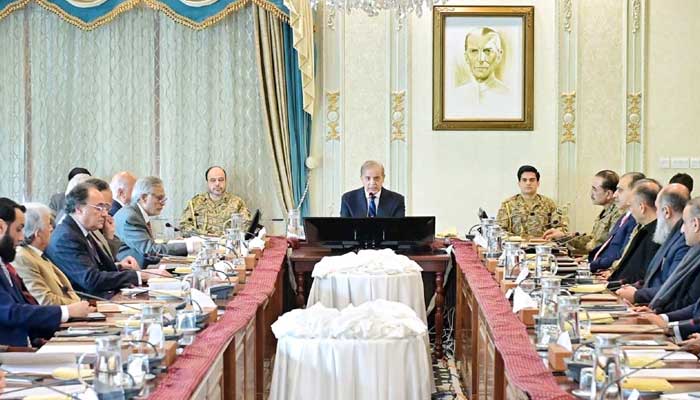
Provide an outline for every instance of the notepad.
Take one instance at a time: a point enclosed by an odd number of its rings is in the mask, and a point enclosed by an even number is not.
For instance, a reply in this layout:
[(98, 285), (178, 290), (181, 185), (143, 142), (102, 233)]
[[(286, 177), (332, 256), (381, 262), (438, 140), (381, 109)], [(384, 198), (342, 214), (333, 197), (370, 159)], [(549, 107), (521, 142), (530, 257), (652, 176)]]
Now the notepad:
[(659, 378), (666, 379), (670, 381), (700, 381), (700, 370), (691, 368), (660, 368), (658, 369), (646, 369), (638, 370), (634, 375), (638, 378)]
[[(28, 387), (26, 389), (8, 394), (4, 395), (0, 394), (0, 399), (14, 399), (18, 398), (31, 399), (48, 399), (59, 398), (63, 399), (67, 396), (62, 396), (49, 388), (41, 387), (34, 388)], [(82, 385), (63, 385), (61, 386), (55, 386), (55, 388), (68, 394), (77, 394), (81, 400), (97, 400), (97, 394), (91, 389), (87, 389)], [(11, 388), (0, 389), (0, 393), (17, 389), (18, 388)]]
[(16, 374), (26, 374), (46, 376), (50, 376), (56, 368), (76, 366), (76, 357), (74, 353), (66, 352), (43, 353), (19, 352), (10, 352), (8, 353), (0, 353), (0, 361), (2, 368), (11, 373)]

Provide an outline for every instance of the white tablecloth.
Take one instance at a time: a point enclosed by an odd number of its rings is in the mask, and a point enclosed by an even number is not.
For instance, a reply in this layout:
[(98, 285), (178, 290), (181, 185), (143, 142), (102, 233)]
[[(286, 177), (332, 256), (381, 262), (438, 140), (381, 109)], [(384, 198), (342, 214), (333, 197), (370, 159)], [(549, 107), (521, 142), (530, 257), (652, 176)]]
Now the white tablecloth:
[(421, 335), (398, 339), (376, 339), (372, 340), (350, 339), (282, 337), (278, 342), (269, 400), (428, 400), (434, 389), (432, 369), (426, 349), (427, 333)]
[(420, 272), (408, 272), (396, 274), (369, 274), (335, 273), (322, 278), (314, 278), (307, 304), (307, 308), (320, 301), (326, 307), (342, 309), (351, 304), (357, 306), (369, 301), (380, 299), (403, 303), (412, 308), (420, 319), (427, 325), (426, 312), (423, 289), (423, 282)]

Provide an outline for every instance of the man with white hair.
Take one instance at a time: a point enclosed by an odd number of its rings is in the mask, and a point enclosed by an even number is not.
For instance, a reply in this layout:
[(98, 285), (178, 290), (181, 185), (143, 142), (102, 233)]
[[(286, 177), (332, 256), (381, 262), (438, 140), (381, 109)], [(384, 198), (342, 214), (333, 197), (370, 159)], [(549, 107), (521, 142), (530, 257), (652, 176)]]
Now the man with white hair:
[(38, 203), (28, 203), (24, 205), (26, 209), (24, 231), (24, 239), (16, 251), (14, 266), (18, 274), (23, 281), (31, 295), (42, 305), (67, 305), (80, 301), (79, 297), (74, 291), (70, 282), (63, 272), (43, 254), (49, 243), (53, 228), (50, 222), (51, 210), (45, 205)]
[(129, 171), (123, 171), (114, 175), (110, 183), (110, 187), (113, 195), (112, 204), (109, 215), (113, 217), (119, 209), (131, 203), (131, 200), (133, 188), (137, 178)]
[(70, 179), (67, 185), (63, 198), (64, 199), (61, 204), (61, 208), (56, 212), (55, 217), (55, 221), (54, 225), (58, 225), (64, 218), (66, 214), (65, 209), (65, 198), (72, 189), (79, 184), (84, 182), (91, 178), (91, 174), (81, 173), (77, 173)]
[(652, 240), (661, 246), (647, 267), (642, 285), (628, 285), (623, 287), (616, 292), (619, 296), (632, 303), (646, 304), (650, 302), (664, 282), (669, 279), (686, 254), (689, 248), (681, 231), (683, 211), (689, 199), (689, 193), (687, 188), (680, 184), (669, 184), (661, 190), (656, 200), (657, 225)]
[(161, 214), (167, 200), (162, 180), (154, 176), (148, 176), (137, 180), (133, 190), (131, 204), (120, 209), (115, 215), (116, 233), (123, 243), (116, 257), (120, 260), (132, 255), (142, 267), (153, 264), (157, 264), (163, 255), (185, 256), (196, 251), (201, 242), (194, 238), (187, 238), (184, 242), (156, 243), (150, 222), (151, 218)]
[[(62, 213), (65, 206), (65, 196), (69, 190), (56, 193), (52, 195), (49, 201), (49, 208), (53, 211), (54, 216), (57, 216)], [(81, 174), (91, 175), (91, 173), (86, 169), (82, 167), (74, 167), (69, 171), (68, 178), (69, 183), (76, 175)]]

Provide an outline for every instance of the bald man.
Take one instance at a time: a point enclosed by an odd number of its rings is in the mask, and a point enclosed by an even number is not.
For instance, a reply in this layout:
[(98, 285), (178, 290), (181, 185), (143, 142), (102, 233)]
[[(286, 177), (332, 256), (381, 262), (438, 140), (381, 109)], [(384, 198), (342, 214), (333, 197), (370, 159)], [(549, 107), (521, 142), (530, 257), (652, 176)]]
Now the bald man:
[(657, 197), (656, 204), (657, 226), (652, 240), (661, 246), (647, 267), (643, 284), (635, 286), (631, 285), (624, 286), (615, 293), (632, 303), (649, 303), (663, 283), (667, 280), (687, 253), (689, 248), (685, 241), (681, 228), (683, 224), (683, 211), (690, 198), (688, 188), (680, 184), (670, 184), (663, 188)]
[(133, 188), (137, 178), (131, 172), (123, 171), (114, 175), (110, 183), (110, 187), (113, 197), (110, 210), (109, 211), (109, 215), (113, 217), (122, 207), (131, 203), (131, 196)]
[(205, 175), (208, 191), (194, 196), (187, 204), (182, 213), (180, 224), (180, 229), (187, 234), (194, 234), (220, 236), (224, 234), (226, 228), (231, 228), (232, 213), (240, 213), (244, 221), (244, 230), (250, 222), (251, 215), (243, 199), (227, 191), (227, 173), (221, 166), (212, 166), (206, 170)]

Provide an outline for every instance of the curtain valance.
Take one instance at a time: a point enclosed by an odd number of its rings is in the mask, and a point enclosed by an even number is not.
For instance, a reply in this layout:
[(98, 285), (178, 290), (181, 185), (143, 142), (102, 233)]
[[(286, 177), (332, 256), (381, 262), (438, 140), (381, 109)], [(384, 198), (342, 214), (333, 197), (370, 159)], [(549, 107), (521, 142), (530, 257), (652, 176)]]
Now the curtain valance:
[(35, 1), (43, 7), (59, 16), (66, 21), (84, 30), (91, 30), (113, 20), (116, 16), (141, 4), (164, 13), (177, 22), (196, 30), (204, 29), (218, 22), (231, 13), (239, 10), (249, 4), (253, 3), (266, 10), (276, 17), (288, 22), (289, 11), (282, 0), (0, 0), (0, 19), (23, 7), (30, 1)]

